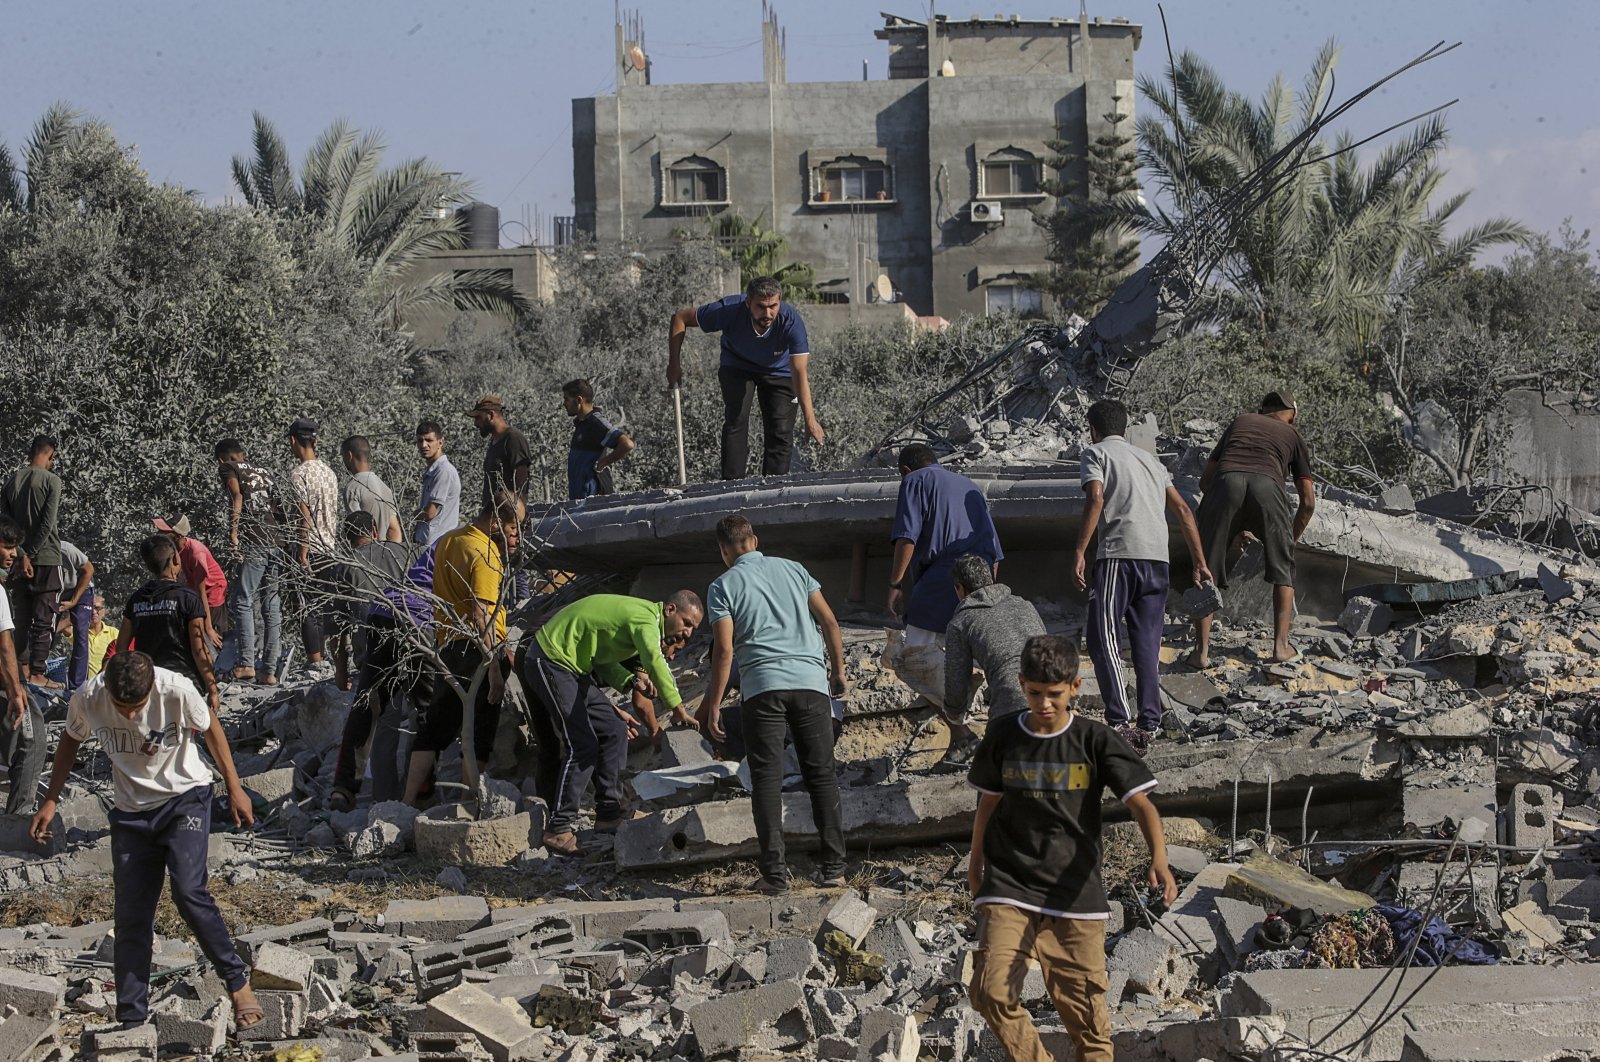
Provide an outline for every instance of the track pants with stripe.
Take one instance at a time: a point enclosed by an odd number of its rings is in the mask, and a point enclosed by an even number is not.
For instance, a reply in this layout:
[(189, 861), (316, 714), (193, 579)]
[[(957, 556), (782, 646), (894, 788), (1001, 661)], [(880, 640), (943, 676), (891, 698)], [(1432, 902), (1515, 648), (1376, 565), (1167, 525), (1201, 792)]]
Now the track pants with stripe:
[(1119, 648), (1120, 634), (1125, 625), (1130, 646), (1138, 701), (1138, 725), (1151, 731), (1159, 727), (1162, 715), (1159, 669), (1166, 600), (1170, 584), (1167, 562), (1103, 557), (1096, 562), (1088, 612), (1087, 637), (1088, 649), (1105, 706), (1106, 722), (1113, 726), (1130, 723), (1126, 694), (1126, 670)]
[[(579, 675), (548, 659), (535, 641), (525, 655), (522, 678), (533, 713), (544, 712), (549, 731), (535, 730), (541, 746), (539, 775), (553, 774), (553, 778), (536, 777), (536, 786), (549, 803), (548, 830), (553, 833), (574, 832), (586, 790), (593, 782), (596, 799), (595, 819), (618, 818), (626, 802), (621, 779), (628, 752), (627, 728), (604, 690), (588, 675)], [(543, 750), (547, 743), (554, 746), (553, 758)]]

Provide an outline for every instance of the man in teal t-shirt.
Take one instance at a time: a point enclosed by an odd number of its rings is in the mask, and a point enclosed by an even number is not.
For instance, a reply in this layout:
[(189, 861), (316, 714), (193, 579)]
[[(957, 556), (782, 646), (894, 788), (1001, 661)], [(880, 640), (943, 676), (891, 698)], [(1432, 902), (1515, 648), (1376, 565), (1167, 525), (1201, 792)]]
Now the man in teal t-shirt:
[[(702, 729), (714, 743), (725, 738), (718, 715), (734, 658), (739, 663), (743, 729), (750, 771), (761, 875), (754, 888), (775, 894), (789, 887), (782, 828), (783, 756), (785, 729), (791, 732), (821, 841), (820, 880), (829, 885), (845, 885), (841, 802), (835, 768), (831, 696), (845, 696), (842, 636), (817, 581), (799, 563), (759, 553), (757, 537), (746, 517), (730, 515), (717, 525), (717, 540), (726, 571), (711, 584), (706, 617), (712, 626), (711, 673), (699, 715)], [(824, 639), (833, 668), (831, 682), (823, 655)]]
[[(522, 681), (532, 703), (531, 717), (541, 753), (534, 782), (551, 813), (542, 843), (551, 853), (579, 855), (576, 824), (584, 793), (592, 779), (596, 792), (596, 831), (613, 832), (627, 815), (620, 777), (630, 740), (640, 723), (612, 702), (595, 679), (621, 692), (631, 693), (652, 737), (659, 732), (652, 699), (658, 696), (669, 709), (679, 709), (682, 699), (667, 661), (703, 621), (704, 606), (696, 593), (682, 589), (662, 604), (624, 595), (597, 594), (579, 600), (557, 612), (536, 634), (522, 664)], [(642, 674), (625, 665), (637, 658)]]

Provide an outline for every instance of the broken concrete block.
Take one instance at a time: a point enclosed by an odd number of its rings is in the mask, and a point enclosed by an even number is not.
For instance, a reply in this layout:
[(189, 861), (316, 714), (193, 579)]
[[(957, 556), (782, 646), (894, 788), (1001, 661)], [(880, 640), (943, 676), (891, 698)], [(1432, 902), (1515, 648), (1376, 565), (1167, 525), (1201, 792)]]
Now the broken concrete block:
[(1465, 739), (1478, 737), (1487, 733), (1494, 722), (1487, 708), (1475, 701), (1403, 723), (1396, 728), (1396, 732), (1402, 736), (1447, 739)]
[(1137, 927), (1120, 936), (1107, 960), (1107, 972), (1127, 974), (1127, 985), (1137, 992), (1148, 993), (1165, 1001), (1182, 995), (1197, 973), (1197, 967), (1169, 938), (1144, 927)]
[(1226, 956), (1232, 965), (1237, 966), (1254, 950), (1256, 930), (1265, 919), (1265, 911), (1256, 904), (1220, 896), (1213, 901), (1221, 923), (1218, 939)]
[(729, 994), (691, 1007), (688, 1012), (690, 1027), (700, 1052), (706, 1059), (728, 1054), (747, 1046), (754, 1051), (782, 1051), (800, 1047), (812, 1039), (812, 1023), (801, 986), (793, 981), (759, 986)]
[(333, 930), (333, 922), (324, 918), (314, 918), (279, 926), (270, 926), (257, 928), (236, 938), (236, 944), (245, 963), (253, 963), (254, 949), (265, 943), (272, 942), (287, 946), (296, 945), (308, 945), (328, 937)]
[(258, 991), (267, 990), (298, 992), (306, 990), (309, 985), (312, 971), (312, 959), (302, 952), (273, 942), (267, 942), (254, 949), (253, 964), (250, 980), (251, 986)]
[(490, 970), (531, 955), (535, 948), (549, 947), (572, 942), (575, 938), (570, 919), (564, 915), (554, 913), (473, 930), (451, 941), (417, 949), (412, 952), (412, 973), (419, 1001), (425, 1001), (454, 986), (457, 975), (466, 970)]
[(156, 1026), (149, 1023), (126, 1029), (117, 1026), (85, 1031), (95, 1059), (110, 1062), (143, 1062), (157, 1057), (158, 1047), (158, 1035)]
[(1573, 596), (1577, 593), (1576, 585), (1553, 570), (1546, 563), (1541, 563), (1537, 570), (1537, 580), (1548, 602), (1554, 603)]
[(1282, 906), (1308, 908), (1320, 915), (1332, 915), (1367, 909), (1377, 904), (1372, 897), (1321, 880), (1295, 866), (1284, 863), (1257, 852), (1243, 865), (1229, 874), (1223, 889), (1224, 896), (1259, 904), (1275, 911)]
[(13, 1006), (17, 1012), (40, 1018), (51, 1018), (63, 1006), (66, 985), (60, 978), (39, 975), (6, 966), (0, 968), (0, 1013)]
[(384, 914), (385, 925), (390, 932), (436, 942), (451, 940), (486, 923), (488, 919), (488, 908), (484, 898), (468, 896), (441, 896), (423, 900), (394, 900), (389, 903)]
[(819, 952), (812, 940), (796, 937), (778, 937), (769, 941), (766, 947), (767, 964), (764, 979), (769, 982), (792, 981), (801, 981), (806, 979), (818, 965)]
[[(55, 1038), (60, 1030), (59, 1022), (53, 1018), (42, 1018), (19, 1013), (14, 1013), (0, 1021), (0, 1058), (19, 1060), (46, 1057), (32, 1053), (41, 1045)], [(64, 1053), (49, 1057), (65, 1057)]]
[(859, 948), (876, 923), (879, 913), (853, 893), (847, 892), (830, 907), (824, 917), (821, 933), (826, 934), (832, 930), (842, 934), (853, 947)]
[(1224, 691), (1205, 675), (1197, 672), (1175, 672), (1160, 675), (1160, 687), (1172, 703), (1196, 711), (1224, 698)]
[(1564, 1062), (1593, 1056), (1597, 1038), (1582, 1033), (1548, 1036), (1526, 1029), (1485, 1029), (1481, 1023), (1473, 1023), (1464, 1028), (1452, 1029), (1435, 1027), (1422, 1030), (1407, 1030), (1399, 1058), (1400, 1062)]
[(1536, 848), (1554, 843), (1554, 822), (1557, 809), (1554, 792), (1548, 785), (1518, 784), (1512, 788), (1511, 805), (1507, 817), (1509, 843), (1517, 847)]
[(1559, 923), (1542, 913), (1534, 901), (1528, 900), (1501, 913), (1507, 931), (1525, 933), (1533, 947), (1540, 950), (1561, 942), (1564, 938), (1564, 931)]
[(232, 1012), (230, 1005), (222, 1001), (216, 1001), (202, 1008), (181, 1005), (187, 1002), (170, 997), (152, 1010), (159, 1047), (163, 1053), (195, 1054), (209, 1057), (221, 1050), (225, 1044)]
[(507, 1003), (491, 995), (478, 986), (468, 984), (453, 989), (429, 1001), (419, 1021), (423, 1027), (433, 1031), (472, 1033), (497, 1062), (509, 1062), (520, 1055), (520, 1049), (536, 1032), (528, 1015), (521, 1007)]
[(400, 829), (393, 823), (378, 821), (347, 836), (346, 843), (352, 856), (361, 859), (398, 855), (404, 852), (406, 845)]
[(917, 1062), (922, 1047), (915, 1017), (884, 1008), (875, 1008), (862, 1014), (859, 1049), (856, 1057), (858, 1062)]
[(1213, 862), (1205, 852), (1189, 846), (1168, 844), (1166, 848), (1168, 863), (1173, 872), (1188, 878), (1196, 877)]
[(887, 964), (907, 962), (914, 966), (921, 966), (927, 963), (928, 957), (909, 924), (897, 918), (878, 923), (868, 934), (861, 946), (862, 950), (883, 956)]
[(665, 731), (660, 751), (662, 766), (666, 768), (701, 766), (706, 766), (717, 762), (711, 746), (697, 730), (672, 728)]
[(623, 939), (636, 941), (652, 952), (693, 945), (699, 945), (732, 940), (726, 916), (720, 910), (698, 910), (690, 912), (659, 911), (646, 914), (624, 932)]
[(299, 1036), (306, 1018), (306, 998), (303, 993), (278, 991), (258, 991), (256, 995), (265, 1015), (264, 1019), (256, 1024), (236, 1033), (240, 1041), (270, 1041), (291, 1039)]
[(1378, 506), (1381, 511), (1390, 515), (1403, 515), (1417, 511), (1413, 494), (1405, 483), (1396, 483), (1383, 490), (1378, 497)]
[(416, 818), (414, 843), (419, 857), (448, 865), (481, 867), (502, 866), (530, 847), (531, 821), (527, 812), (521, 812), (500, 818), (476, 819), (462, 804), (450, 804), (432, 809)]
[(295, 771), (294, 766), (287, 766), (248, 776), (240, 779), (242, 786), (248, 791), (260, 796), (270, 806), (275, 806), (293, 798)]
[(1356, 596), (1348, 601), (1338, 620), (1338, 624), (1353, 637), (1372, 637), (1386, 632), (1394, 619), (1391, 606), (1363, 596)]
[(1224, 606), (1224, 599), (1220, 588), (1213, 583), (1208, 583), (1204, 585), (1192, 587), (1184, 591), (1181, 597), (1181, 607), (1184, 613), (1192, 619), (1198, 619), (1220, 612)]

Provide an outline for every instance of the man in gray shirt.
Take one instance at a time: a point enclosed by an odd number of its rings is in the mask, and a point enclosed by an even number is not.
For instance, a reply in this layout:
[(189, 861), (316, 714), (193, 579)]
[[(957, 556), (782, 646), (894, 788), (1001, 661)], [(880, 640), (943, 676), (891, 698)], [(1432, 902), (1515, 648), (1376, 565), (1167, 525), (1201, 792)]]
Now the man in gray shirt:
[[(1124, 439), (1128, 417), (1126, 406), (1112, 399), (1093, 403), (1087, 415), (1092, 443), (1080, 458), (1080, 481), (1087, 499), (1076, 550), (1074, 576), (1080, 591), (1088, 586), (1086, 554), (1097, 530), (1100, 538), (1088, 608), (1087, 642), (1108, 721), (1142, 755), (1160, 725), (1162, 713), (1159, 680), (1160, 651), (1169, 585), (1169, 534), (1164, 509), (1176, 518), (1194, 561), (1197, 584), (1211, 580), (1193, 515), (1160, 460)], [(1139, 707), (1137, 723), (1129, 717), (1119, 633), (1125, 624), (1130, 641)]]
[(973, 668), (981, 670), (987, 685), (988, 719), (993, 719), (1028, 709), (1019, 681), (1022, 649), (1029, 638), (1048, 632), (1032, 602), (1013, 595), (1008, 586), (994, 582), (993, 565), (987, 558), (967, 553), (956, 560), (951, 574), (959, 601), (946, 632), (943, 714), (951, 730), (950, 748), (943, 762), (954, 765), (969, 765), (979, 740), (968, 725), (969, 705), (975, 691)]
[(357, 435), (345, 439), (341, 446), (341, 455), (344, 465), (352, 477), (343, 485), (342, 498), (346, 513), (366, 512), (373, 516), (377, 530), (378, 541), (401, 542), (404, 537), (398, 517), (397, 504), (393, 492), (371, 468), (371, 447), (368, 437)]
[(441, 424), (434, 420), (423, 420), (418, 424), (416, 436), (418, 451), (426, 463), (422, 479), (422, 491), (411, 538), (420, 547), (428, 546), (444, 534), (460, 526), (461, 483), (459, 473), (444, 453), (444, 436)]

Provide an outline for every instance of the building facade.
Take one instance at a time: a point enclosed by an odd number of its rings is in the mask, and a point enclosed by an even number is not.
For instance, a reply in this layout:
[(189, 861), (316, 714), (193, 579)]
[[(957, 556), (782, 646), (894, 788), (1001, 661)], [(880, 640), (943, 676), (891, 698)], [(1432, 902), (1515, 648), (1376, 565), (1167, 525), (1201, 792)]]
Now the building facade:
[[(636, 22), (617, 29), (618, 90), (611, 95), (572, 101), (576, 227), (602, 241), (637, 241), (649, 248), (689, 233), (706, 233), (717, 216), (732, 212), (783, 234), (789, 259), (812, 265), (825, 301), (860, 303), (888, 296), (924, 316), (1036, 310), (1041, 302), (1031, 278), (1047, 269), (1045, 234), (1033, 218), (1055, 206), (1042, 189), (1050, 141), (1066, 141), (1081, 158), (1114, 112), (1128, 116), (1118, 128), (1132, 135), (1134, 60), (1142, 29), (1123, 20), (935, 19), (926, 24), (888, 15), (876, 36), (888, 44), (888, 79), (788, 84), (782, 34), (771, 14), (763, 23), (765, 79), (760, 83), (651, 84), (643, 33)], [(1082, 181), (1081, 163), (1064, 176)]]

